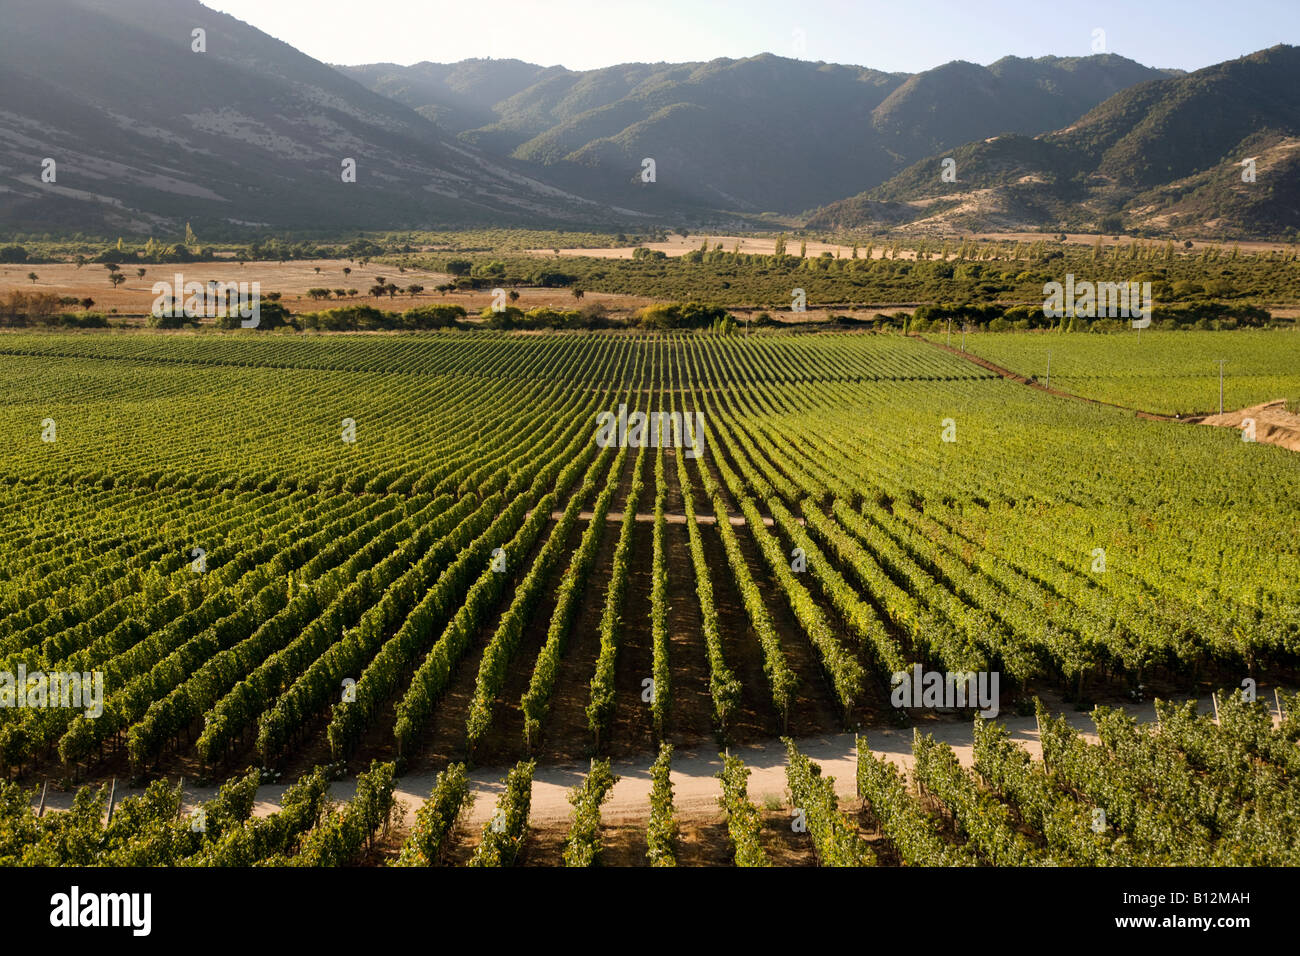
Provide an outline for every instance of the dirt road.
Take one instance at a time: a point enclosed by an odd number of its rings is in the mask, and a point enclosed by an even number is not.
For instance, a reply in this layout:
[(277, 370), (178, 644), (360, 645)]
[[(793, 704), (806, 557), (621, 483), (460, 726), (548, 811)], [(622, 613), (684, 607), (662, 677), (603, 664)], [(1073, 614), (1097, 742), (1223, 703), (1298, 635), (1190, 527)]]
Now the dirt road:
[[(673, 760), (674, 805), (681, 814), (706, 813), (716, 809), (721, 784), (715, 776), (722, 766), (718, 752), (711, 747), (676, 750)], [(602, 811), (602, 820), (610, 824), (642, 821), (648, 817), (652, 754), (641, 758), (616, 761), (612, 769), (620, 777)], [(534, 777), (530, 821), (539, 827), (570, 818), (569, 790), (580, 783), (588, 768), (583, 762), (539, 766)], [(784, 802), (786, 757), (779, 739), (732, 749), (750, 767), (749, 794), (755, 804)], [(798, 739), (799, 749), (822, 767), (843, 797), (855, 795), (856, 749), (853, 733)], [(470, 775), (476, 801), (465, 822), (475, 829), (490, 819), (508, 767), (478, 767)], [(912, 727), (869, 730), (866, 735), (873, 752), (885, 756), (903, 769), (911, 765)], [(972, 725), (964, 720), (926, 722), (922, 730), (951, 746), (966, 767), (972, 762)], [(434, 773), (402, 776), (397, 793), (407, 827), (413, 822), (415, 811), (427, 798), (435, 782)], [(1034, 757), (1041, 755), (1035, 718), (1005, 714), (997, 718)], [(262, 816), (276, 811), (287, 786), (265, 785), (259, 790), (255, 813)], [(1071, 724), (1093, 739), (1090, 716), (1053, 704), (1053, 712), (1064, 713)], [(185, 786), (185, 806), (193, 806), (215, 797), (216, 789)], [(330, 793), (337, 800), (348, 800), (355, 791), (355, 779), (335, 782)], [(1141, 722), (1155, 721), (1154, 705), (1149, 702), (1126, 708)], [(71, 805), (72, 793), (48, 793), (47, 808), (64, 809)], [(1203, 700), (1201, 710), (1211, 710), (1211, 701)]]

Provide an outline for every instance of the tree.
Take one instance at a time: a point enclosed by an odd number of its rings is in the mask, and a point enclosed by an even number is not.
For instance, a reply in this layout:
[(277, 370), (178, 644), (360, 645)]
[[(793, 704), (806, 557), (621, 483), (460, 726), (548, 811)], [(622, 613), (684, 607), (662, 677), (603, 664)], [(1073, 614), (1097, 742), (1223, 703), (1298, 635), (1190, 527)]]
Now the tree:
[(571, 293), (575, 300), (582, 300), (584, 295), (584, 291), (580, 288), (574, 287)]
[(27, 277), (34, 285), (39, 277), (35, 272), (28, 272)]
[(349, 277), (352, 270), (350, 267), (344, 266), (342, 271), (346, 278), (348, 275)]
[(111, 273), (116, 273), (120, 268), (117, 264), (112, 262), (104, 263), (105, 269)]
[(520, 293), (516, 289), (511, 289), (507, 294), (507, 298), (512, 304), (518, 301), (520, 297)]
[(87, 261), (87, 256), (79, 254), (75, 257), (74, 261), (78, 270), (85, 265)]
[(115, 288), (126, 281), (126, 277), (116, 272), (110, 274), (110, 281), (114, 289)]
[(424, 286), (416, 284), (412, 284), (408, 286), (406, 291), (413, 297), (424, 291)]
[(87, 297), (80, 300), (80, 304), (84, 310), (89, 310), (95, 304), (93, 298)]
[(394, 298), (396, 293), (398, 290), (398, 286), (394, 283), (389, 282), (384, 287), (390, 296), (390, 298)]
[(386, 290), (384, 285), (376, 283), (370, 287), (369, 292), (373, 297), (378, 298), (382, 296)]
[(316, 274), (319, 274), (321, 270), (319, 266), (313, 268)]
[(146, 269), (142, 268), (137, 268), (136, 272), (139, 279), (143, 279), (146, 274)]

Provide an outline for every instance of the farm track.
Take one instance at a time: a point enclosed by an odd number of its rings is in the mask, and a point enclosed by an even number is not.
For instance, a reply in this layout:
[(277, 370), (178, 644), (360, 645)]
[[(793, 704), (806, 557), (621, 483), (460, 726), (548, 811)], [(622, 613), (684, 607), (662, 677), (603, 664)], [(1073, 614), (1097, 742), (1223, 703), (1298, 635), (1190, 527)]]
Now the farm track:
[(1048, 394), (1094, 405), (1132, 412), (1139, 418), (1155, 421), (1190, 423), (1192, 419), (1171, 416), (1104, 401), (1049, 387), (1030, 378), (996, 364), (971, 352), (966, 352), (945, 344), (934, 342), (918, 334), (911, 334), (907, 337), (923, 341), (933, 347), (954, 355), (997, 374), (1004, 378)]
[[(715, 776), (721, 766), (718, 748), (710, 746), (676, 748), (672, 768), (675, 808), (684, 813), (714, 811), (721, 786)], [(584, 778), (588, 768), (585, 759), (556, 760), (542, 758), (535, 773), (530, 821), (542, 825), (569, 819), (572, 809), (567, 793)], [(649, 811), (649, 766), (652, 756), (614, 758), (612, 768), (620, 777), (602, 811), (603, 823), (643, 822)], [(827, 733), (794, 737), (797, 746), (836, 780), (836, 792), (843, 798), (855, 797), (856, 736), (850, 733)], [(752, 772), (749, 785), (751, 798), (760, 803), (764, 795), (782, 796), (786, 789), (784, 747), (778, 739), (771, 738), (727, 750), (742, 757)], [(475, 830), (492, 817), (494, 803), (510, 763), (475, 767), (469, 774), (477, 800), (466, 822)], [(872, 751), (906, 771), (912, 764), (912, 726), (865, 732)], [(971, 722), (941, 717), (915, 726), (952, 747), (965, 767), (973, 762)], [(427, 798), (437, 775), (433, 770), (402, 774), (397, 794), (402, 803), (404, 825), (409, 826), (419, 805)], [(999, 716), (998, 720), (1036, 759), (1042, 756), (1034, 717)], [(270, 784), (259, 787), (255, 815), (265, 816), (278, 810), (286, 785)], [(1056, 706), (1085, 738), (1095, 741), (1096, 737), (1089, 715)], [(185, 785), (186, 805), (191, 806), (214, 798), (217, 788)], [(1155, 722), (1155, 706), (1146, 703), (1125, 709), (1142, 724)], [(331, 796), (342, 801), (356, 793), (354, 778), (331, 784)], [(48, 809), (68, 809), (72, 795), (52, 790), (47, 797)], [(1202, 701), (1198, 710), (1205, 714), (1213, 709), (1209, 701)]]

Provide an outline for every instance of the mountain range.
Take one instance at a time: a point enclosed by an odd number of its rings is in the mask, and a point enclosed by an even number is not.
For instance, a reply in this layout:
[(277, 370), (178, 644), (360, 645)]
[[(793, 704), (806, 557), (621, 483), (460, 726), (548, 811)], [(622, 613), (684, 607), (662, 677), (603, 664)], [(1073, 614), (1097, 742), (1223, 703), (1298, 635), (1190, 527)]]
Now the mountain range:
[[(817, 229), (867, 228), (873, 223), (931, 228), (938, 231), (1056, 226), (1072, 230), (1134, 231), (1160, 235), (1185, 234), (1245, 238), (1259, 235), (1296, 238), (1300, 230), (1300, 47), (1279, 46), (1188, 74), (1141, 83), (1113, 95), (1064, 128), (1037, 136), (1001, 135), (967, 143), (944, 155), (929, 155), (876, 188), (818, 210), (807, 225)], [(952, 159), (957, 181), (942, 180), (943, 159)]]
[[(187, 0), (5, 0), (0, 34), (0, 225), (17, 230), (151, 233), (191, 221), (202, 236), (238, 228), (325, 229), (401, 227), (431, 223), (492, 224), (506, 221), (530, 224), (613, 222), (615, 211), (532, 177), (525, 164), (498, 158), (466, 145), (408, 107), (371, 91), (330, 67), (229, 16)], [(356, 161), (356, 182), (344, 182), (344, 160)], [(54, 160), (52, 183), (43, 179), (47, 159)]]
[(921, 158), (972, 139), (1003, 133), (1038, 134), (1067, 124), (1117, 91), (1167, 74), (1111, 54), (1077, 58), (1003, 59), (987, 67), (957, 61), (920, 74), (885, 73), (860, 67), (800, 61), (764, 54), (747, 59), (678, 64), (627, 64), (584, 72), (535, 66), (515, 60), (471, 60), (456, 64), (376, 65), (339, 68), (372, 89), (412, 107), (466, 142), (493, 154), (540, 166), (552, 180), (609, 202), (619, 201), (630, 171), (639, 171), (644, 157), (655, 159), (657, 183), (698, 205), (747, 212), (795, 215), (879, 184)]
[[(450, 64), (330, 66), (194, 0), (5, 0), (0, 54), (0, 228), (23, 232), (153, 233), (191, 222), (201, 234), (501, 225), (600, 228), (758, 222), (758, 217), (824, 231), (1058, 229), (1291, 238), (1300, 222), (1296, 177), (1300, 136), (1300, 49), (1283, 45), (1188, 74), (1148, 67), (1119, 56), (1004, 58), (987, 66), (957, 61), (913, 75), (764, 55), (696, 63), (632, 63), (581, 72), (511, 60), (474, 59)], [(345, 161), (355, 160), (356, 182), (344, 182)], [(42, 179), (46, 159), (55, 161), (54, 181)]]

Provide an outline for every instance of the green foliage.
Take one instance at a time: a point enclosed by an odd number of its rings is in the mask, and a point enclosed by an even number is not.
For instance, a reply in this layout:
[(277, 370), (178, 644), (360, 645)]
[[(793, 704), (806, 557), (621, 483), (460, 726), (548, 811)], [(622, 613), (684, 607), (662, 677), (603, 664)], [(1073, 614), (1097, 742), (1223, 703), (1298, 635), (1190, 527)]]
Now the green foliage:
[(820, 768), (800, 752), (792, 740), (786, 738), (787, 764), (786, 773), (793, 808), (800, 813), (813, 842), (818, 862), (824, 866), (848, 867), (874, 865), (874, 855), (858, 835), (856, 828), (839, 810), (833, 778), (823, 777)]
[(395, 787), (394, 764), (373, 761), (369, 770), (359, 775), (356, 782), (356, 794), (339, 813), (327, 812), (324, 820), (308, 834), (299, 851), (286, 862), (295, 866), (341, 866), (355, 864), (373, 847), (376, 837), (387, 832), (395, 809), (394, 792)]
[(673, 806), (673, 790), (670, 774), (673, 748), (670, 744), (661, 743), (658, 755), (650, 770), (651, 782), (650, 805), (650, 815), (647, 827), (647, 855), (652, 866), (676, 866), (678, 827)]
[(610, 791), (619, 778), (611, 772), (609, 761), (592, 759), (589, 772), (583, 783), (569, 794), (569, 801), (574, 807), (574, 817), (562, 856), (567, 867), (588, 867), (598, 864), (600, 855), (600, 806), (608, 798)]
[(723, 768), (718, 775), (722, 782), (723, 792), (718, 801), (725, 813), (729, 836), (733, 847), (735, 865), (743, 867), (761, 867), (770, 865), (767, 855), (760, 845), (759, 834), (762, 825), (758, 810), (748, 799), (747, 784), (750, 771), (738, 757), (720, 754), (723, 758)]
[(430, 796), (417, 812), (415, 825), (404, 844), (399, 856), (391, 865), (400, 866), (430, 866), (437, 865), (459, 818), (472, 807), (474, 796), (470, 793), (465, 764), (457, 763), (449, 766), (438, 774)]
[(501, 867), (514, 865), (527, 835), (527, 828), (535, 761), (519, 762), (509, 773), (503, 782), (505, 788), (497, 803), (495, 815), (484, 826), (481, 840), (468, 865), (478, 867)]

